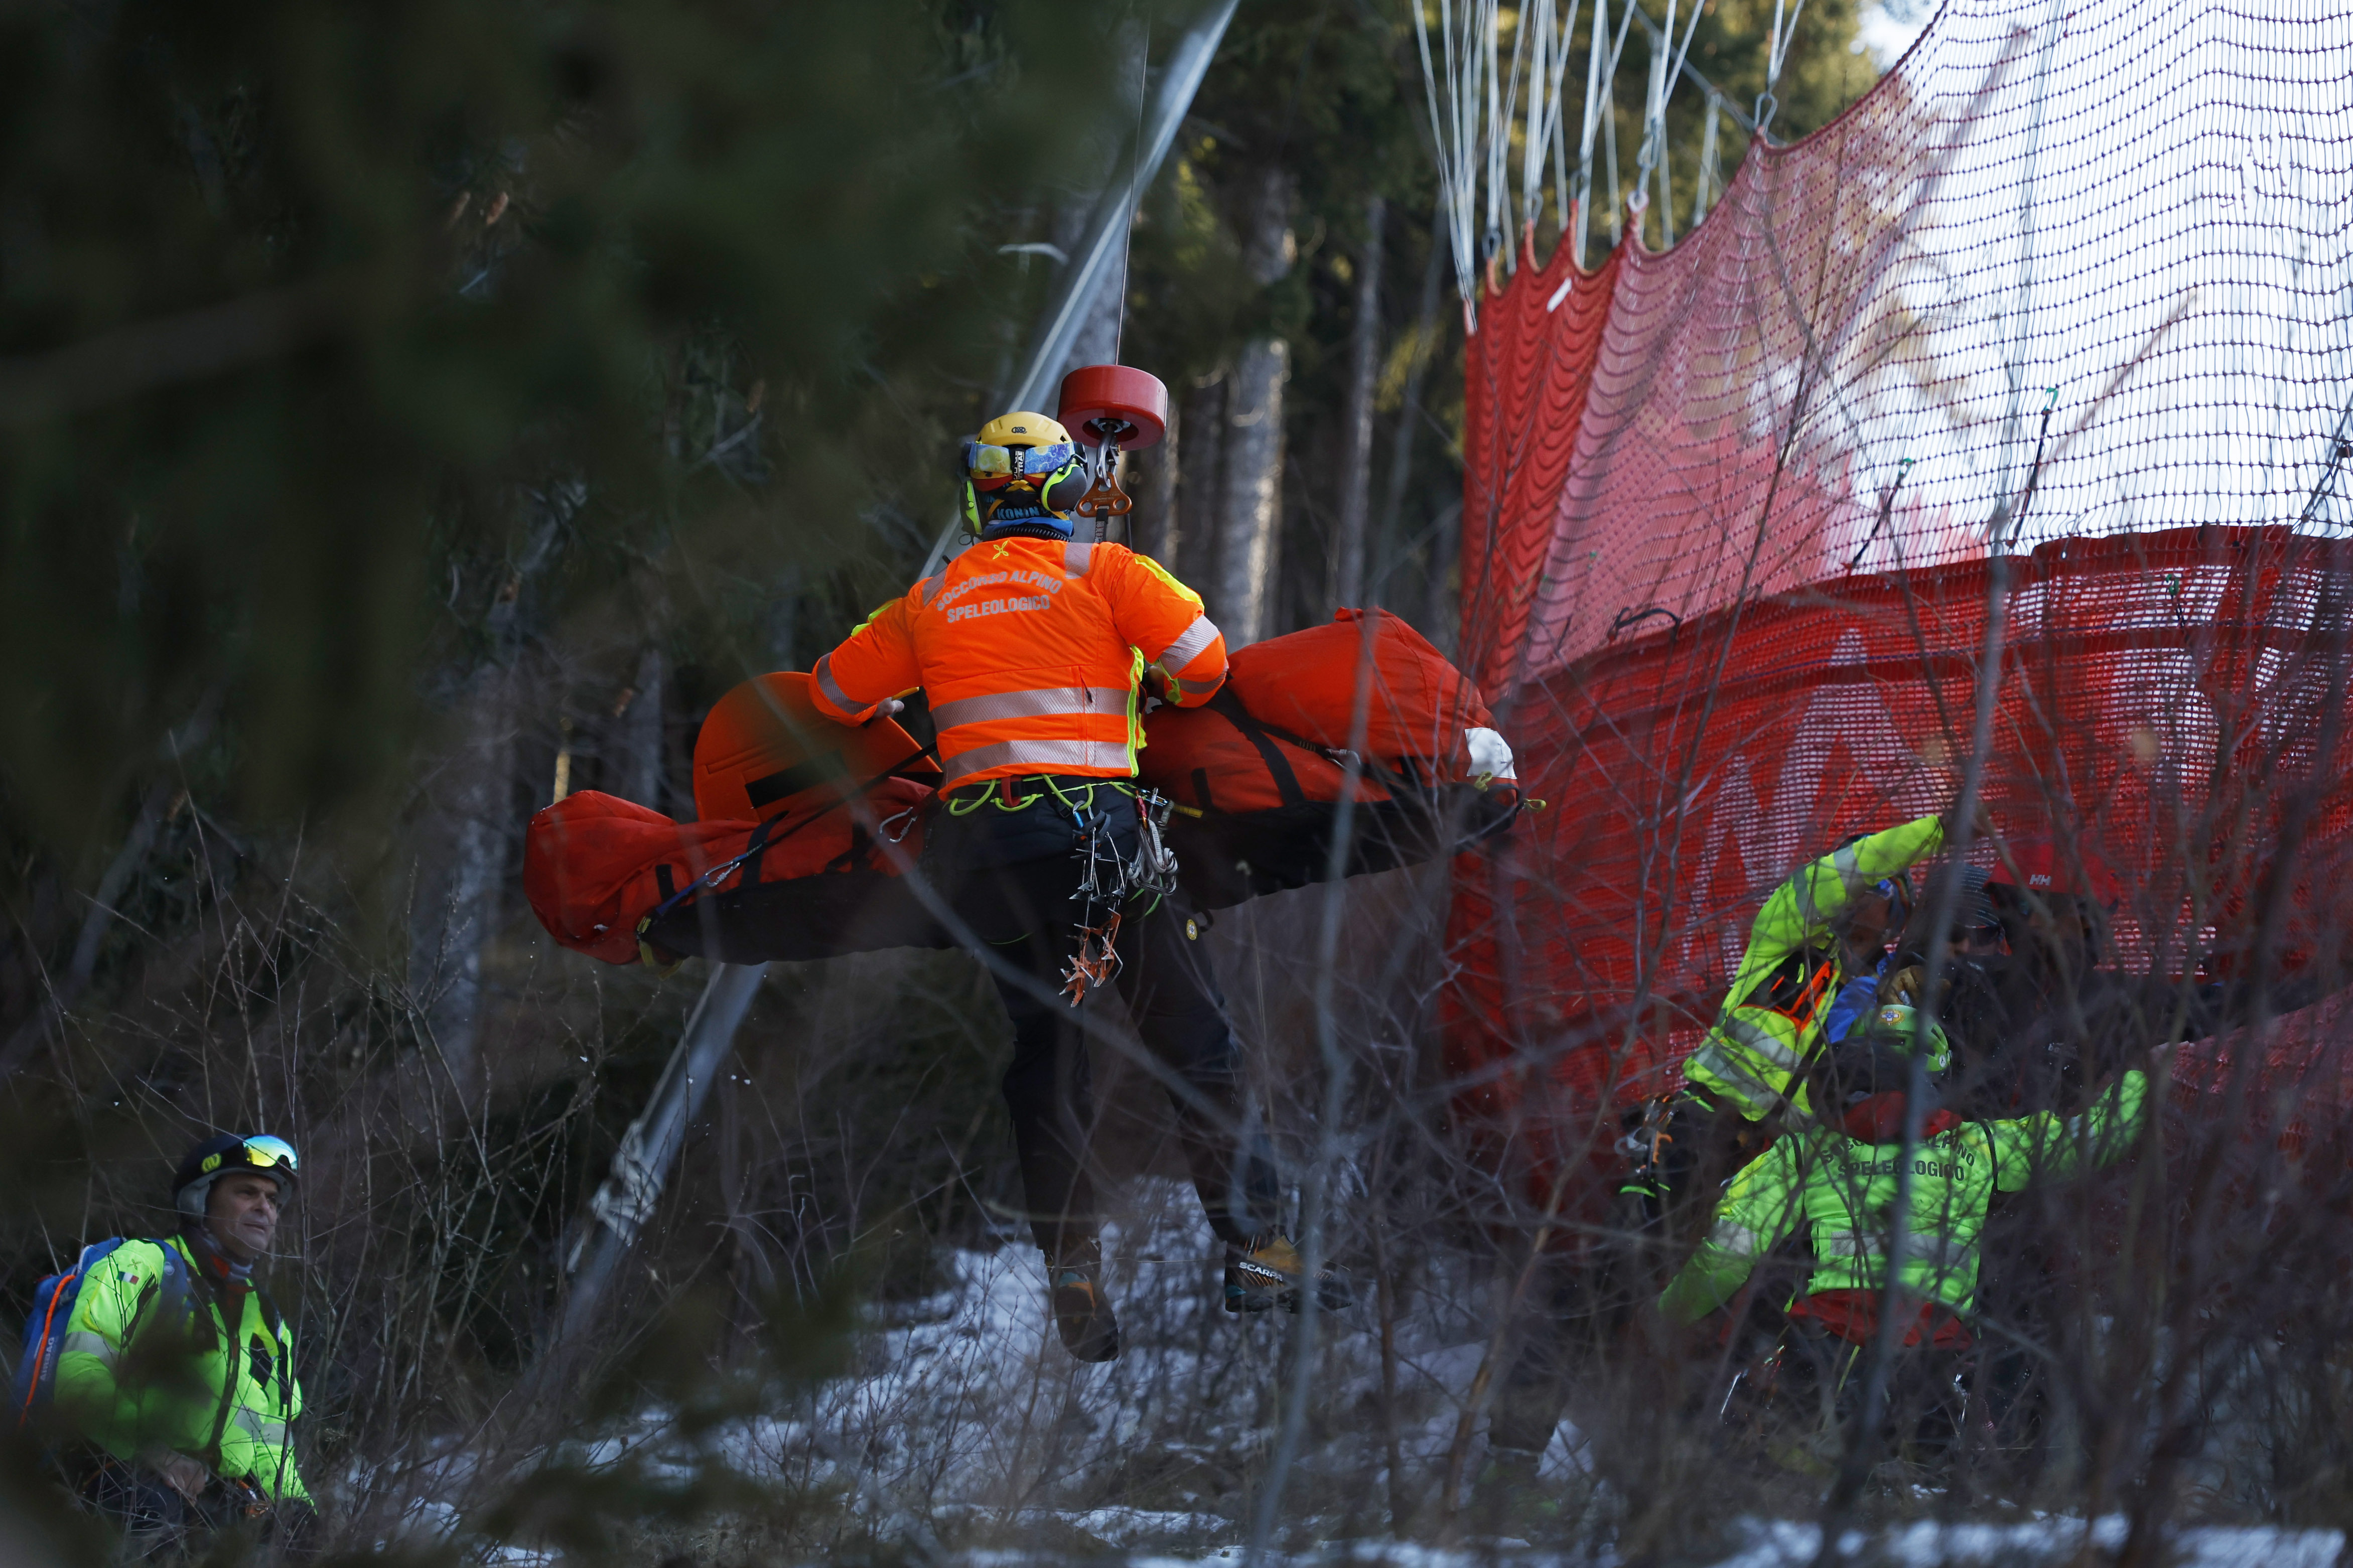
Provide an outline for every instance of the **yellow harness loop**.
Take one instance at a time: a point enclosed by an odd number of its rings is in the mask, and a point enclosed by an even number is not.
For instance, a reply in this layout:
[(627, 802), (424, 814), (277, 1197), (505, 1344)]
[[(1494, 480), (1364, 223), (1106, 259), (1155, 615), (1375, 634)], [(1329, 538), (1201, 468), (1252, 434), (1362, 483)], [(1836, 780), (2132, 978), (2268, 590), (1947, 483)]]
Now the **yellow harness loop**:
[(1122, 781), (1107, 779), (1090, 781), (1076, 799), (1050, 777), (1038, 774), (1035, 781), (1044, 786), (1042, 791), (1008, 799), (1008, 780), (994, 780), (970, 787), (970, 793), (952, 794), (944, 800), (951, 816), (962, 818), (992, 803), (998, 810), (1009, 812), (1026, 809), (1049, 794), (1073, 815), (1093, 811), (1095, 789), (1103, 787), (1134, 797), (1134, 784)]

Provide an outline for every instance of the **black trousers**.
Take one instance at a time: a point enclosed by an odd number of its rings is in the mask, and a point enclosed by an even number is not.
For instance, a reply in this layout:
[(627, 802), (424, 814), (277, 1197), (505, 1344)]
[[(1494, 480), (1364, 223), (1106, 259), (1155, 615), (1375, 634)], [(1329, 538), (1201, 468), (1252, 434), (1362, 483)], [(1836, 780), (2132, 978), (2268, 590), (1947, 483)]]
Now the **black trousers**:
[[(1870, 1350), (1830, 1331), (1813, 1319), (1790, 1319), (1775, 1353), (1762, 1365), (1751, 1369), (1723, 1404), (1725, 1425), (1745, 1430), (1779, 1461), (1804, 1468), (1834, 1466), (1841, 1457), (1863, 1405), (1864, 1369)], [(1976, 1371), (1975, 1352), (1920, 1345), (1898, 1349), (1889, 1363), (1880, 1431), (1873, 1438), (1877, 1458), (1935, 1473), (1949, 1464), (1958, 1449), (1968, 1419), (1969, 1383)]]
[(269, 1546), (279, 1563), (308, 1563), (316, 1557), (316, 1516), (309, 1504), (290, 1500), (252, 1512), (251, 1497), (215, 1479), (194, 1501), (185, 1498), (154, 1471), (88, 1447), (74, 1444), (55, 1458), (58, 1475), (82, 1503), (123, 1533), (122, 1561), (182, 1561), (206, 1549), (219, 1532), (244, 1531), (251, 1541)]
[[(1098, 1222), (1087, 1158), (1095, 1111), (1082, 1013), (1060, 1000), (1066, 967), (1078, 948), (1085, 904), (1072, 897), (1085, 870), (1084, 849), (1099, 815), (1106, 842), (1123, 858), (1135, 855), (1137, 826), (1133, 797), (1098, 779), (1018, 780), (967, 813), (943, 813), (927, 838), (926, 858), (957, 915), (1029, 984), (991, 973), (1013, 1026), (1014, 1056), (1003, 1079), (1034, 1236), (1050, 1257), (1082, 1252), (1094, 1243)], [(1221, 1240), (1240, 1244), (1274, 1226), (1279, 1181), (1240, 1078), (1239, 1047), (1196, 923), (1180, 893), (1121, 908), (1116, 984), (1146, 1049), (1163, 1068), (1187, 1165), (1209, 1223)], [(1025, 798), (1032, 804), (1008, 810), (1005, 802)]]

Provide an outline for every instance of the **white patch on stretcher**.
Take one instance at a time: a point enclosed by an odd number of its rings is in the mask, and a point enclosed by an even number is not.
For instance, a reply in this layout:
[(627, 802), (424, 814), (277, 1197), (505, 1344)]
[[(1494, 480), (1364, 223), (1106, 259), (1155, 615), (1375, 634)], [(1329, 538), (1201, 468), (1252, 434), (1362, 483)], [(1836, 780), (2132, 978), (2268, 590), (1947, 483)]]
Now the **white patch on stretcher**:
[(1516, 783), (1513, 752), (1500, 733), (1489, 728), (1474, 727), (1464, 730), (1472, 778), (1483, 782), (1493, 778)]

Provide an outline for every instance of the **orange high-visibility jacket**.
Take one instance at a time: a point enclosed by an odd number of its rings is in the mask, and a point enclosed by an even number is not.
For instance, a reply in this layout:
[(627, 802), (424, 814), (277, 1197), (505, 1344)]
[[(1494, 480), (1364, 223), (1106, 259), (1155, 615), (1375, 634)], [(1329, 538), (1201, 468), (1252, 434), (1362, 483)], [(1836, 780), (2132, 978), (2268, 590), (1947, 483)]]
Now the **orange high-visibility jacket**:
[(1146, 664), (1158, 664), (1169, 677), (1169, 699), (1187, 708), (1208, 701), (1226, 678), (1226, 646), (1198, 596), (1155, 562), (1119, 544), (1016, 537), (981, 542), (881, 609), (815, 667), (814, 689), (818, 707), (845, 722), (862, 722), (881, 701), (921, 686), (927, 693), (944, 774), (942, 791), (988, 779), (1043, 773), (1132, 777), (1143, 735), (1137, 707), (1137, 685)]

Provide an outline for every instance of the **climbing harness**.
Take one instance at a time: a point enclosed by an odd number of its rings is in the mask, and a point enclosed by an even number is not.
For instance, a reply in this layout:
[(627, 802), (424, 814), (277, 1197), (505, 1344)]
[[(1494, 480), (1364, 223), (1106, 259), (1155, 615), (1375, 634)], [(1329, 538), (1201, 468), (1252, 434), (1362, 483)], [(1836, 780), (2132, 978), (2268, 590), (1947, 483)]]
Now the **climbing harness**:
[(1081, 907), (1073, 923), (1079, 938), (1076, 950), (1063, 972), (1063, 994), (1073, 1006), (1082, 1002), (1088, 991), (1113, 980), (1122, 966), (1116, 945), (1124, 911), (1138, 900), (1150, 899), (1145, 914), (1176, 888), (1177, 860), (1163, 837), (1172, 803), (1154, 790), (1136, 791), (1116, 784), (1110, 786), (1134, 796), (1138, 839), (1134, 856), (1123, 858), (1113, 837), (1109, 816), (1092, 808), (1092, 785), (1084, 805), (1073, 805), (1055, 788), (1056, 798), (1072, 810), (1073, 823), (1085, 837), (1073, 853), (1082, 870), (1072, 898)]
[(1134, 879), (1138, 891), (1149, 891), (1156, 900), (1165, 898), (1176, 888), (1179, 867), (1175, 851), (1165, 844), (1165, 830), (1174, 809), (1174, 802), (1156, 790), (1145, 789), (1138, 793), (1139, 846)]
[(1086, 839), (1074, 852), (1083, 869), (1072, 899), (1082, 907), (1075, 921), (1079, 946), (1063, 973), (1063, 994), (1073, 1006), (1082, 1002), (1088, 991), (1115, 978), (1121, 964), (1116, 944), (1124, 908), (1148, 896), (1154, 908), (1176, 888), (1177, 860), (1163, 837), (1173, 803), (1156, 791), (1122, 791), (1134, 795), (1138, 827), (1136, 850), (1132, 858), (1123, 858), (1112, 837), (1108, 818), (1089, 807), (1074, 812), (1074, 819)]
[(1106, 816), (1092, 810), (1092, 789), (1088, 808), (1072, 813), (1085, 840), (1073, 853), (1082, 861), (1082, 877), (1071, 897), (1081, 907), (1076, 921), (1078, 946), (1062, 974), (1064, 997), (1074, 1006), (1082, 1002), (1089, 989), (1112, 981), (1121, 965), (1115, 944), (1122, 919), (1124, 866), (1111, 839)]
[(1640, 1122), (1619, 1141), (1618, 1151), (1635, 1163), (1630, 1183), (1655, 1180), (1663, 1173), (1667, 1146), (1675, 1141), (1668, 1130), (1675, 1093), (1651, 1096), (1643, 1101)]
[[(1079, 936), (1077, 951), (1063, 972), (1063, 995), (1075, 1006), (1092, 988), (1115, 978), (1121, 964), (1115, 947), (1124, 911), (1141, 899), (1150, 900), (1142, 912), (1148, 913), (1177, 888), (1178, 860), (1164, 834), (1175, 805), (1157, 790), (1139, 789), (1125, 781), (1097, 779), (1069, 790), (1053, 777), (1039, 775), (1025, 779), (1001, 778), (948, 796), (944, 805), (951, 818), (962, 819), (988, 805), (1004, 812), (1024, 811), (1050, 798), (1082, 836), (1072, 853), (1082, 871), (1071, 899), (1081, 906), (1073, 923)], [(1113, 837), (1110, 816), (1095, 807), (1098, 789), (1131, 796), (1136, 806), (1137, 843), (1134, 855), (1123, 858)], [(1039, 787), (1017, 791), (1017, 784)]]

